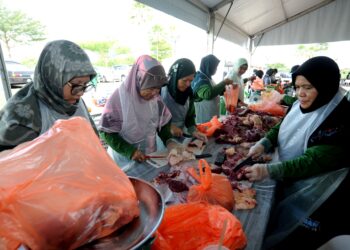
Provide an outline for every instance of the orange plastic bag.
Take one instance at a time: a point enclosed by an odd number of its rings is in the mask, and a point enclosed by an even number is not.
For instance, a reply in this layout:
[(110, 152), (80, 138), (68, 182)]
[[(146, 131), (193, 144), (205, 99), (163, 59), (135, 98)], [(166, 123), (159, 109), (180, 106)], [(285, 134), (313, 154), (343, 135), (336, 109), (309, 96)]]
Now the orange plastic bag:
[(254, 91), (260, 91), (265, 89), (264, 85), (263, 80), (257, 77), (256, 77), (254, 81), (252, 82), (251, 87)]
[(139, 215), (138, 201), (132, 184), (128, 178), (107, 154), (89, 123), (84, 118), (73, 118), (69, 120), (58, 120), (51, 129), (32, 141), (24, 143), (11, 150), (3, 151), (0, 156), (0, 249), (16, 249), (22, 244), (33, 250), (38, 249), (71, 249), (76, 248), (88, 242), (108, 235), (120, 227), (128, 223)]
[(187, 250), (201, 250), (205, 247), (211, 244), (219, 244), (221, 234), (224, 234), (223, 245), (232, 250), (239, 249), (243, 249), (246, 245), (247, 240), (240, 221), (231, 213), (220, 206), (201, 203), (189, 203), (170, 206), (166, 208), (163, 220), (156, 234), (156, 239), (152, 247), (152, 250), (172, 250), (176, 249)]
[(205, 123), (199, 124), (196, 126), (199, 131), (203, 133), (207, 136), (209, 137), (213, 135), (216, 130), (222, 127), (223, 124), (218, 120), (217, 116), (214, 116), (210, 121)]
[(239, 93), (239, 86), (236, 86), (234, 89), (233, 85), (229, 84), (231, 85), (225, 86), (225, 90), (224, 94), (225, 100), (226, 110), (230, 112), (232, 114), (237, 106), (237, 105)]
[(262, 100), (255, 104), (251, 104), (247, 107), (253, 111), (257, 111), (269, 113), (269, 114), (277, 116), (284, 116), (286, 112), (285, 108), (278, 104), (282, 98), (281, 94), (274, 90), (272, 91), (264, 91), (261, 96), (262, 96)]
[[(226, 176), (211, 173), (211, 169), (208, 163), (204, 159), (200, 159), (198, 165), (200, 176), (194, 176), (195, 179), (200, 179), (200, 184), (196, 185), (192, 185), (189, 190), (187, 197), (187, 202), (198, 202), (200, 201), (220, 205), (227, 209), (227, 210), (232, 211), (234, 206), (234, 194), (232, 190), (231, 184)], [(193, 175), (198, 175), (195, 173), (190, 173)]]

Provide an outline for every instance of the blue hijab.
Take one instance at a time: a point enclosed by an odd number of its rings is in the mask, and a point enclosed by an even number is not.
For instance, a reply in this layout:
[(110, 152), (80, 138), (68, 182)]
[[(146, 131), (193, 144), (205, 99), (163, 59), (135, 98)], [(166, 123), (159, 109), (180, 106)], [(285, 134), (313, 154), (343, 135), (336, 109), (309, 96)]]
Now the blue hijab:
[(212, 79), (212, 75), (214, 75), (220, 62), (220, 60), (216, 57), (214, 55), (210, 54), (202, 58), (200, 66), (200, 71), (197, 71), (194, 79), (191, 84), (192, 90), (195, 92), (202, 86), (206, 84), (211, 85), (210, 79), (211, 80)]

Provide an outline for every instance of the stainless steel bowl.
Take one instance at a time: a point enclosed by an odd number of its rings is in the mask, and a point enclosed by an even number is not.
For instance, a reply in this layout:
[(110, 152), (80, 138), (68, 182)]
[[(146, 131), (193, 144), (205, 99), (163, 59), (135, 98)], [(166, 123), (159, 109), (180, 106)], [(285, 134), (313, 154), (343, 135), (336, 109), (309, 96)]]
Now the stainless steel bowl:
[(131, 249), (136, 249), (145, 243), (154, 233), (160, 224), (164, 214), (165, 205), (162, 197), (156, 188), (149, 183), (136, 177), (129, 177), (129, 178), (133, 185), (139, 201), (140, 212), (140, 216), (114, 233), (106, 237), (90, 243), (87, 245), (80, 247), (81, 250), (88, 250), (96, 249), (100, 250), (113, 249), (118, 249), (122, 250)]

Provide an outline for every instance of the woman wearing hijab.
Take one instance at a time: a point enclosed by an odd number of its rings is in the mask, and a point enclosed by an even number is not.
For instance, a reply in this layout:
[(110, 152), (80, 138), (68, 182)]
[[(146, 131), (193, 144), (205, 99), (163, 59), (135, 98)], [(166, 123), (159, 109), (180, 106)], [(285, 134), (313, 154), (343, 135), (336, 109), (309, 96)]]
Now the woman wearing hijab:
[(194, 96), (195, 107), (196, 117), (196, 123), (203, 123), (207, 122), (211, 120), (213, 116), (219, 116), (220, 106), (220, 95), (222, 95), (225, 89), (225, 85), (232, 84), (232, 80), (226, 79), (221, 82), (217, 84), (213, 81), (212, 76), (216, 73), (220, 60), (216, 57), (211, 54), (202, 58), (200, 66), (200, 70), (196, 73), (195, 77), (191, 84)]
[(191, 87), (191, 82), (193, 81), (196, 70), (195, 71), (195, 66), (192, 61), (186, 58), (182, 58), (174, 62), (170, 68), (168, 76), (169, 80), (168, 85), (164, 86), (161, 91), (161, 95), (165, 103), (169, 109), (172, 115), (171, 126), (171, 131), (173, 135), (177, 137), (181, 137), (184, 132), (202, 140), (205, 141), (207, 140), (206, 136), (198, 131), (197, 131), (196, 127), (195, 118), (195, 109), (193, 99), (193, 93)]
[(106, 104), (101, 118), (99, 128), (102, 139), (109, 145), (108, 152), (119, 166), (123, 169), (133, 160), (141, 162), (146, 161), (146, 154), (157, 151), (156, 139), (158, 134), (165, 144), (172, 136), (170, 130), (170, 124), (171, 114), (159, 95), (161, 87), (167, 84), (167, 78), (163, 66), (155, 59), (147, 55), (143, 55), (137, 59), (126, 79), (118, 89), (111, 95)]
[(271, 68), (267, 70), (263, 78), (263, 83), (264, 81), (265, 86), (273, 84), (275, 79), (275, 74), (278, 72), (276, 71), (278, 70), (274, 69)]
[(246, 168), (246, 175), (250, 181), (259, 181), (269, 177), (279, 181), (277, 205), (270, 221), (271, 227), (266, 239), (266, 248), (274, 247), (274, 249), (296, 249), (301, 243), (304, 249), (315, 249), (329, 239), (339, 234), (350, 234), (349, 224), (350, 220), (349, 212), (350, 206), (344, 203), (344, 198), (348, 193), (350, 186), (348, 170), (349, 162), (347, 155), (347, 145), (350, 138), (348, 114), (350, 109), (349, 94), (339, 87), (340, 73), (338, 66), (333, 60), (327, 57), (320, 56), (309, 59), (293, 73), (292, 78), (298, 99), (293, 105), (281, 123), (276, 126), (260, 141), (250, 149), (249, 155), (255, 157), (277, 146), (279, 158), (268, 164), (257, 164)]
[(245, 85), (243, 81), (242, 76), (246, 71), (248, 68), (248, 63), (246, 59), (244, 58), (239, 58), (234, 62), (233, 67), (229, 74), (228, 78), (232, 80), (233, 80), (233, 85), (239, 87), (239, 94), (238, 98), (243, 104), (244, 102), (244, 91)]
[(57, 40), (47, 44), (41, 53), (34, 74), (34, 82), (26, 85), (13, 96), (9, 99), (7, 103), (0, 113), (0, 151), (12, 148), (24, 142), (32, 140), (48, 130), (57, 119), (68, 119), (74, 116), (80, 116), (86, 118), (91, 124), (95, 128), (94, 124), (81, 97), (86, 91), (92, 87), (90, 81), (97, 75), (87, 55), (80, 47), (72, 42), (64, 40)]

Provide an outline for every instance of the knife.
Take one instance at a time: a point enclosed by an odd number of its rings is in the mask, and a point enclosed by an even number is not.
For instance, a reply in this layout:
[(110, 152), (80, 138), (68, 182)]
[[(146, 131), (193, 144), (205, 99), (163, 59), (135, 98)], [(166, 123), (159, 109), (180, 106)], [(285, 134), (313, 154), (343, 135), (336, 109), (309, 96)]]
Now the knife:
[[(158, 159), (156, 158), (160, 159), (163, 159), (169, 157), (166, 155), (167, 156), (159, 155), (146, 155), (146, 159), (151, 159), (153, 158)], [(194, 155), (196, 159), (200, 159), (212, 157), (212, 154), (208, 153), (206, 153), (204, 154)]]
[(250, 157), (249, 157), (242, 161), (233, 168), (233, 171), (236, 172), (242, 168), (243, 167), (247, 165), (251, 165), (257, 162), (253, 160), (251, 155)]

